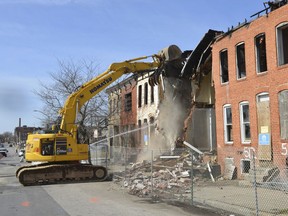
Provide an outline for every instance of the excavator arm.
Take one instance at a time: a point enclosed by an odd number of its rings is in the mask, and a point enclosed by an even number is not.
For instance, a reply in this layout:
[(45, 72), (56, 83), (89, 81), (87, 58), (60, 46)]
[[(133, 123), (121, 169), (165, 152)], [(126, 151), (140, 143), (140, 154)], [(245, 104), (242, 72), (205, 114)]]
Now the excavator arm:
[[(58, 112), (62, 118), (60, 128), (61, 132), (66, 131), (76, 139), (77, 133), (77, 125), (75, 121), (77, 114), (85, 103), (96, 95), (108, 86), (118, 79), (124, 74), (131, 73), (145, 73), (149, 71), (153, 71), (159, 69), (162, 63), (160, 56), (154, 55), (153, 56), (146, 56), (133, 59), (118, 63), (114, 63), (110, 65), (108, 69), (103, 73), (81, 86), (76, 92), (69, 96), (65, 103), (64, 107)], [(139, 60), (143, 60), (149, 58), (152, 57), (153, 61), (151, 62), (139, 62)]]

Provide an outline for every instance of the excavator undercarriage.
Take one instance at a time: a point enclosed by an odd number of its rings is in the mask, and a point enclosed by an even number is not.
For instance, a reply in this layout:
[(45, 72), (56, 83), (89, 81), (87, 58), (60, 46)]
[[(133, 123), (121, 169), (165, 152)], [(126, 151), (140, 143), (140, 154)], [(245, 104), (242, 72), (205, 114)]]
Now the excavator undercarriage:
[(105, 167), (92, 165), (91, 164), (69, 163), (65, 164), (61, 163), (56, 164), (48, 163), (43, 163), (43, 164), (27, 166), (23, 166), (16, 171), (16, 176), (19, 180), (19, 182), (25, 186), (37, 185), (61, 183), (89, 182), (98, 182), (103, 181), (107, 179), (107, 170)]

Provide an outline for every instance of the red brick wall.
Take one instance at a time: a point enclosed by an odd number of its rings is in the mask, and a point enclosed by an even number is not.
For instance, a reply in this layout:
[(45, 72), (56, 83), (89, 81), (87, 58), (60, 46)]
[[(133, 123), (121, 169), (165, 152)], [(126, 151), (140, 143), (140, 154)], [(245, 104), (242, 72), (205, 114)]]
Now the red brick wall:
[[(137, 89), (135, 80), (131, 80), (129, 84), (129, 81), (121, 90), (121, 105), (122, 103), (120, 119), (121, 123), (122, 126), (127, 125), (136, 125), (137, 123)], [(125, 109), (125, 95), (131, 92), (132, 94), (132, 109), (130, 112), (126, 112)]]
[[(270, 97), (271, 134), (273, 151), (280, 153), (282, 140), (280, 138), (280, 128), (278, 102), (278, 92), (288, 88), (288, 64), (281, 66), (277, 66), (276, 33), (275, 27), (282, 22), (288, 22), (288, 4), (278, 9), (253, 21), (249, 24), (235, 31), (214, 43), (212, 51), (213, 58), (213, 76), (215, 87), (216, 124), (218, 153), (218, 161), (224, 168), (224, 158), (229, 157), (233, 157), (237, 167), (240, 166), (240, 159), (243, 158), (242, 152), (245, 147), (254, 147), (257, 152), (258, 140), (257, 118), (256, 101), (256, 95), (263, 92), (268, 92)], [(264, 32), (266, 37), (267, 72), (260, 74), (256, 74), (256, 63), (254, 37)], [(239, 103), (243, 101), (248, 101), (250, 108), (251, 144), (242, 144), (241, 141), (239, 107)], [(223, 105), (230, 103), (232, 107), (233, 131), (233, 145), (228, 145), (224, 143), (223, 112)], [(237, 80), (236, 73), (236, 63), (235, 46), (240, 42), (245, 42), (246, 70), (246, 78), (242, 80)], [(228, 55), (229, 79), (229, 84), (221, 84), (219, 54), (222, 49), (228, 49)]]

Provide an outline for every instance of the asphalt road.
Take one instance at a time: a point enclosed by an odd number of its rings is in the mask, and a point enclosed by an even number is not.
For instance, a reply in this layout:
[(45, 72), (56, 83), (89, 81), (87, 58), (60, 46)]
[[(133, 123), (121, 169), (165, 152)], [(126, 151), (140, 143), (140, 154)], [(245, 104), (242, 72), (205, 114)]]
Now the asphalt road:
[(8, 157), (0, 159), (0, 216), (40, 216), (55, 216), (59, 215), (64, 216), (68, 215), (75, 216), (87, 216), (91, 215), (112, 216), (138, 216), (148, 216), (163, 215), (168, 216), (181, 215), (185, 216), (218, 215), (204, 209), (180, 207), (163, 203), (155, 203), (147, 199), (143, 199), (130, 195), (118, 185), (112, 182), (87, 183), (63, 184), (25, 187), (20, 184), (15, 176), (15, 172), (19, 166), (25, 164), (19, 162), (20, 158), (16, 154), (14, 148), (9, 148)]

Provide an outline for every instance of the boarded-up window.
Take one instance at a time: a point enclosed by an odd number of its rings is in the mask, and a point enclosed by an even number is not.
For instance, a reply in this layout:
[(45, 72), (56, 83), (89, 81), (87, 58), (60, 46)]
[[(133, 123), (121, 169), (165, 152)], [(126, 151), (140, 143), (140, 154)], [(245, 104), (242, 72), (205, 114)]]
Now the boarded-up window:
[(281, 23), (277, 28), (277, 46), (278, 62), (278, 66), (283, 65), (288, 63), (288, 23)]
[(226, 50), (224, 50), (220, 52), (220, 63), (221, 79), (221, 83), (225, 83), (229, 81), (228, 68), (228, 51)]
[(278, 94), (279, 108), (280, 123), (280, 127), (281, 139), (288, 139), (288, 90), (283, 90), (285, 91), (282, 91)]
[(261, 34), (255, 38), (256, 56), (257, 73), (261, 73), (262, 72), (267, 71), (267, 66), (266, 49), (266, 43), (265, 34)]
[(245, 55), (245, 45), (246, 44), (242, 43), (236, 46), (236, 52), (237, 68), (237, 78), (240, 79), (246, 77), (246, 72)]
[(229, 143), (228, 144), (233, 142), (232, 119), (232, 114), (231, 105), (226, 105), (223, 107), (224, 119), (224, 131), (225, 143)]
[[(270, 114), (270, 98), (268, 93), (262, 93), (257, 95), (257, 111), (258, 131), (258, 159), (263, 160), (271, 160), (272, 158), (271, 137)], [(266, 138), (264, 139), (261, 138)]]

